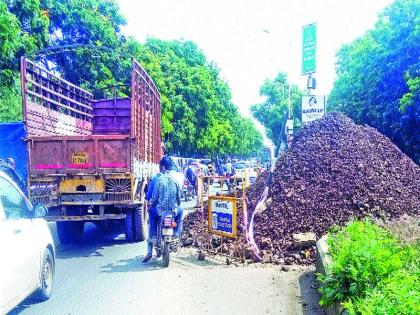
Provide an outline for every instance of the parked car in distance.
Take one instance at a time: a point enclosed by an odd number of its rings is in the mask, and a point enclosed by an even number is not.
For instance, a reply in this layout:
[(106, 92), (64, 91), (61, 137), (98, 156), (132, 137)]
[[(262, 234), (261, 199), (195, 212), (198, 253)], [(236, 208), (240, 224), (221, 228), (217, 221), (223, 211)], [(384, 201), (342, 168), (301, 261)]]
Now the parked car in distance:
[(0, 314), (5, 314), (11, 310), (27, 297), (33, 294), (36, 299), (42, 301), (47, 300), (52, 293), (55, 262), (55, 252), (52, 237), (46, 221), (42, 218), (46, 215), (47, 209), (40, 204), (32, 205), (19, 188), (6, 173), (0, 170), (0, 252), (2, 256), (0, 263)]
[(248, 161), (239, 161), (233, 164), (236, 172), (234, 177), (242, 178), (246, 179), (245, 180), (246, 186), (252, 184), (255, 180), (257, 176), (257, 172), (255, 170)]

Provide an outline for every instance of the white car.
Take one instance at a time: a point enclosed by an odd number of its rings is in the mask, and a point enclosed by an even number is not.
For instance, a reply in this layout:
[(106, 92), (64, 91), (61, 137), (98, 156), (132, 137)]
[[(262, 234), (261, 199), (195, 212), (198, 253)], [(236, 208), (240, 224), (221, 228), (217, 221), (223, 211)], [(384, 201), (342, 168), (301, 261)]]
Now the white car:
[(46, 208), (41, 205), (33, 206), (18, 187), (5, 172), (0, 171), (0, 251), (1, 255), (0, 264), (0, 314), (5, 314), (11, 310), (27, 297), (33, 294), (37, 300), (47, 300), (51, 295), (53, 284), (55, 260), (54, 255), (55, 251), (51, 234), (46, 222), (42, 217), (46, 215)]
[(246, 161), (239, 161), (234, 164), (235, 170), (236, 172), (235, 177), (240, 178), (244, 178), (245, 180), (246, 186), (248, 186), (254, 183), (257, 176), (257, 173), (250, 163)]

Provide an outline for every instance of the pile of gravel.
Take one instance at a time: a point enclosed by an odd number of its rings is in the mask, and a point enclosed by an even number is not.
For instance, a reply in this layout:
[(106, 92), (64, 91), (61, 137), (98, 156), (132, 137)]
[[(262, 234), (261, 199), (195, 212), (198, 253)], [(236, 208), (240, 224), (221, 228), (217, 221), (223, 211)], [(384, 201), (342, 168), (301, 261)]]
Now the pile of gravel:
[[(312, 263), (314, 259), (314, 247), (305, 250), (294, 248), (292, 238), (294, 233), (313, 232), (319, 237), (326, 233), (333, 225), (343, 225), (353, 218), (360, 218), (371, 216), (391, 220), (404, 215), (420, 215), (420, 168), (387, 138), (375, 129), (367, 126), (356, 125), (352, 120), (341, 114), (333, 113), (321, 119), (304, 126), (296, 135), (290, 148), (277, 162), (269, 197), (271, 202), (264, 212), (255, 216), (255, 239), (261, 249), (271, 253), (275, 261), (290, 263)], [(254, 209), (264, 189), (263, 178), (248, 190), (249, 208)]]

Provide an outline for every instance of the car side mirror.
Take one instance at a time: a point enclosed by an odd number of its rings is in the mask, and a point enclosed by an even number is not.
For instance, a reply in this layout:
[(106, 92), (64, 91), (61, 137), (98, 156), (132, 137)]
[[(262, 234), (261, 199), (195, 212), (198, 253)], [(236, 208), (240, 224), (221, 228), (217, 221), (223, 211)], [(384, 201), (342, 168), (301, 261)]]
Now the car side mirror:
[(42, 218), (46, 216), (48, 212), (47, 208), (43, 205), (39, 203), (38, 203), (34, 205), (34, 217), (37, 218)]

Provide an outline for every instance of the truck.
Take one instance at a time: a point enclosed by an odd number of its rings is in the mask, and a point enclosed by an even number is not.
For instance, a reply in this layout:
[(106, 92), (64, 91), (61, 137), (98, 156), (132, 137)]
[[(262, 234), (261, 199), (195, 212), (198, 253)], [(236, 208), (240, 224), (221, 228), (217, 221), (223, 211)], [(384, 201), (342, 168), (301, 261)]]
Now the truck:
[(152, 175), (158, 172), (158, 163), (162, 155), (160, 94), (152, 79), (136, 60), (132, 59), (131, 83), (129, 97), (118, 97), (116, 93), (113, 98), (95, 99), (92, 93), (69, 82), (32, 61), (23, 57), (21, 61), (21, 79), (24, 135), (23, 140), (25, 148), (22, 152), (21, 160), (27, 160), (26, 184), (29, 197), (33, 203), (41, 203), (48, 207), (47, 221), (56, 222), (58, 236), (62, 244), (82, 241), (85, 222), (94, 222), (98, 224), (117, 223), (123, 225), (127, 241), (136, 242), (144, 240), (147, 236), (147, 210), (144, 204), (144, 193), (148, 182)]

